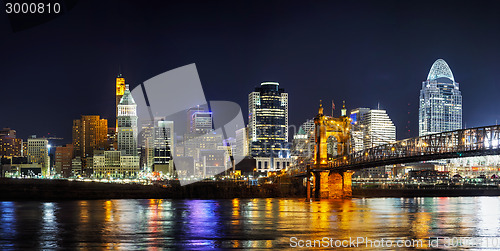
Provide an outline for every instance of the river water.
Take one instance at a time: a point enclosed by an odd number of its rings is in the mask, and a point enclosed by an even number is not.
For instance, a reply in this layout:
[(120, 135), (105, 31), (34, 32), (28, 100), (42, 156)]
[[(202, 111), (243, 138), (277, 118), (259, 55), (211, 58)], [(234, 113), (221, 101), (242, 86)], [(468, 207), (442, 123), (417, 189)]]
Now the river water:
[(456, 247), (473, 249), (488, 248), (500, 248), (500, 197), (436, 197), (432, 198), (378, 198), (306, 202), (302, 199), (246, 199), (212, 200), (105, 200), (42, 202), (38, 201), (0, 202), (0, 246), (2, 250), (33, 249), (98, 249), (102, 248), (131, 249), (226, 249), (230, 248), (257, 249), (270, 249), (314, 246), (324, 248), (344, 246), (350, 249), (382, 250), (401, 249), (417, 247), (422, 249)]

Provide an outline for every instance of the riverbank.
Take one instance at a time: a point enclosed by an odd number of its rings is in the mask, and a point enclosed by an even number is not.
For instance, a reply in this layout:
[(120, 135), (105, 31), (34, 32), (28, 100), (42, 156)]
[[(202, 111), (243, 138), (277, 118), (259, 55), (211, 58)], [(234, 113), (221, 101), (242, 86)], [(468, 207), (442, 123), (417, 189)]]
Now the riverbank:
[(353, 189), (353, 197), (361, 198), (366, 197), (433, 197), (454, 197), (477, 196), (500, 196), (500, 189), (496, 188), (451, 188), (443, 187), (441, 188), (410, 189), (393, 189), (371, 188)]
[(57, 180), (29, 179), (14, 179), (2, 178), (0, 181), (0, 201), (17, 200), (83, 200), (106, 199), (180, 199), (188, 198), (193, 199), (219, 199), (242, 198), (292, 197), (299, 192), (292, 192), (286, 193), (282, 191), (291, 191), (291, 189), (280, 189), (280, 185), (272, 184), (257, 186), (251, 186), (244, 182), (229, 182), (217, 181), (199, 182), (184, 186), (176, 185), (165, 186), (160, 184), (156, 185), (126, 184)]
[[(245, 182), (223, 181), (203, 181), (184, 186), (176, 185), (148, 185), (107, 183), (60, 180), (26, 179), (15, 179), (1, 178), (0, 183), (0, 201), (27, 200), (44, 200), (48, 201), (63, 200), (86, 200), (109, 199), (220, 199), (243, 198), (300, 198), (305, 197), (305, 189), (299, 184), (265, 184), (257, 186), (249, 185)], [(500, 188), (451, 188), (441, 187), (439, 188), (427, 188), (423, 189), (399, 188), (353, 188), (353, 197), (357, 198), (368, 197), (447, 197), (470, 196), (500, 196)]]

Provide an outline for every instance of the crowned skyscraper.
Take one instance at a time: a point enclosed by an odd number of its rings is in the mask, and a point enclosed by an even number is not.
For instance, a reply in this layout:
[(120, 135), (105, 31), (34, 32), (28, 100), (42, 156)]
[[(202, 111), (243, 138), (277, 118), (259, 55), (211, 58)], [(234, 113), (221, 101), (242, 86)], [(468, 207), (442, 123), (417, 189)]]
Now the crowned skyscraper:
[(130, 155), (135, 156), (138, 154), (137, 145), (137, 138), (138, 134), (137, 121), (138, 119), (136, 111), (137, 106), (130, 92), (128, 84), (126, 86), (123, 95), (118, 105), (117, 128), (117, 134), (118, 150), (124, 152), (125, 155)]
[(420, 91), (419, 114), (419, 136), (424, 136), (430, 134), (461, 129), (462, 127), (462, 97), (459, 88), (459, 83), (455, 82), (452, 72), (445, 60), (439, 59), (434, 62), (428, 75), (427, 80), (422, 83), (422, 90)]

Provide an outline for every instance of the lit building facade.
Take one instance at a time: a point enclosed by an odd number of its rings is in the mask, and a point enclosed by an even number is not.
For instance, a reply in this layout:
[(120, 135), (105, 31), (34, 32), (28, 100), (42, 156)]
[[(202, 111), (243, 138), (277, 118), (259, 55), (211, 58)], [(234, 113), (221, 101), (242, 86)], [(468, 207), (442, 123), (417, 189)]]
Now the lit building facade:
[(364, 125), (364, 128), (362, 129), (364, 137), (363, 140), (364, 149), (370, 148), (376, 146), (396, 142), (396, 130), (395, 126), (392, 121), (389, 117), (385, 110), (369, 110), (362, 118), (361, 125)]
[(189, 157), (194, 157), (195, 161), (200, 160), (200, 150), (215, 150), (222, 145), (222, 135), (217, 134), (213, 131), (206, 134), (196, 134), (192, 133), (184, 135), (184, 156)]
[(360, 151), (365, 149), (364, 144), (364, 133), (365, 125), (364, 116), (371, 110), (368, 108), (358, 108), (351, 110), (350, 115), (352, 126), (351, 137), (352, 135), (351, 145), (353, 149), (351, 149), (355, 152)]
[(259, 172), (274, 172), (279, 171), (288, 167), (292, 161), (292, 158), (279, 158), (259, 157), (255, 157), (256, 163), (256, 171)]
[(65, 178), (71, 177), (72, 175), (72, 162), (74, 155), (73, 156), (74, 152), (73, 146), (72, 144), (68, 144), (65, 146), (56, 147), (55, 158), (55, 174)]
[[(359, 151), (377, 146), (395, 142), (396, 140), (396, 127), (385, 110), (365, 108), (358, 108), (351, 110), (350, 115), (352, 125), (351, 138), (351, 144), (353, 148), (353, 151)], [(383, 166), (381, 167), (367, 168), (356, 172), (354, 176), (363, 177), (384, 177), (388, 176), (391, 169), (389, 166)]]
[(226, 149), (219, 149), (215, 150), (211, 149), (204, 149), (199, 151), (199, 157), (201, 170), (202, 174), (200, 175), (204, 178), (211, 176), (216, 175), (227, 169), (230, 163), (229, 160), (229, 151)]
[(139, 156), (123, 155), (121, 151), (95, 151), (93, 158), (93, 165), (94, 177), (99, 178), (133, 178), (137, 177), (140, 170), (139, 165)]
[(121, 73), (119, 74), (116, 79), (116, 90), (115, 95), (116, 107), (116, 111), (115, 116), (116, 114), (115, 128), (117, 128), (118, 122), (118, 106), (121, 99), (124, 94), (126, 86), (125, 85), (125, 80)]
[(136, 110), (137, 106), (130, 92), (128, 84), (126, 85), (124, 93), (118, 105), (118, 110), (117, 141), (117, 150), (124, 151), (124, 155), (136, 156), (138, 155), (137, 144), (137, 138), (138, 134), (137, 121), (138, 119)]
[(249, 148), (248, 131), (248, 127), (247, 127), (236, 130), (236, 141), (235, 143), (236, 145), (234, 149), (234, 155), (241, 156), (248, 156), (249, 154)]
[(443, 59), (439, 59), (434, 62), (428, 75), (427, 80), (422, 83), (422, 90), (420, 91), (419, 110), (419, 136), (424, 136), (430, 134), (448, 131), (458, 130), (462, 128), (462, 97), (459, 88), (459, 83), (455, 82), (453, 74), (447, 63)]
[(43, 138), (28, 138), (28, 162), (34, 164), (41, 164), (41, 172), (43, 177), (50, 175), (50, 161), (48, 153), (49, 144), (47, 139)]
[(87, 157), (92, 156), (94, 150), (105, 150), (108, 146), (107, 138), (108, 122), (106, 119), (102, 119), (97, 115), (82, 115), (80, 119), (73, 120), (73, 130), (72, 134), (73, 138), (74, 156), (79, 156), (83, 158)]
[(18, 138), (16, 138), (16, 131), (9, 128), (3, 128), (0, 132), (0, 157), (4, 156), (5, 157), (16, 157), (23, 156), (23, 140)]
[(208, 111), (197, 111), (192, 113), (190, 121), (190, 132), (197, 133), (207, 133), (213, 130), (213, 121), (212, 112)]
[(290, 156), (288, 142), (288, 95), (283, 88), (279, 88), (279, 83), (273, 82), (265, 82), (253, 92), (249, 93), (249, 135), (251, 155), (255, 157), (270, 157), (287, 158)]
[(145, 172), (161, 172), (162, 174), (173, 173), (173, 159), (172, 161), (174, 150), (174, 121), (166, 121), (165, 118), (156, 117), (153, 123), (149, 122), (150, 121), (143, 123), (140, 136), (141, 146), (141, 152), (140, 156), (141, 160), (141, 166)]

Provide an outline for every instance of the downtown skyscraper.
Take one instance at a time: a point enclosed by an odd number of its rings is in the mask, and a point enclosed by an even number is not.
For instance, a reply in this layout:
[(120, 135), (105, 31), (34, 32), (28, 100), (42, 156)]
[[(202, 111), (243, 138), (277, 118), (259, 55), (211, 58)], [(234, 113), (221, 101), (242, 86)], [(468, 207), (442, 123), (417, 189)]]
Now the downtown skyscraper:
[(73, 127), (72, 131), (74, 152), (74, 156), (79, 156), (83, 158), (89, 157), (93, 156), (93, 150), (103, 150), (108, 147), (107, 136), (108, 121), (105, 119), (101, 119), (99, 115), (81, 115), (81, 118), (73, 120)]
[(134, 156), (138, 156), (137, 143), (138, 132), (137, 119), (138, 121), (137, 112), (137, 106), (132, 96), (128, 85), (126, 85), (123, 95), (118, 105), (117, 128), (117, 140), (118, 150), (123, 152), (125, 155)]
[[(396, 141), (396, 127), (385, 110), (379, 109), (361, 108), (358, 108), (351, 110), (350, 115), (352, 126), (351, 142), (354, 152), (360, 151), (381, 145), (392, 143)], [(381, 166), (377, 167), (368, 168), (356, 171), (355, 176), (360, 177), (386, 177), (391, 171), (391, 166)]]
[(249, 135), (251, 155), (255, 157), (270, 157), (289, 158), (288, 135), (288, 95), (283, 88), (279, 88), (279, 83), (273, 82), (265, 82), (253, 92), (249, 93)]
[(352, 144), (354, 148), (353, 151), (359, 151), (381, 145), (392, 143), (396, 141), (396, 128), (393, 122), (387, 114), (386, 110), (365, 108), (358, 108), (351, 110), (350, 115), (353, 124), (352, 135)]
[(424, 136), (430, 134), (461, 129), (462, 127), (462, 97), (459, 88), (459, 83), (455, 82), (453, 74), (447, 63), (443, 59), (439, 59), (434, 62), (428, 75), (427, 80), (422, 83), (422, 90), (420, 91), (419, 110), (419, 136)]

